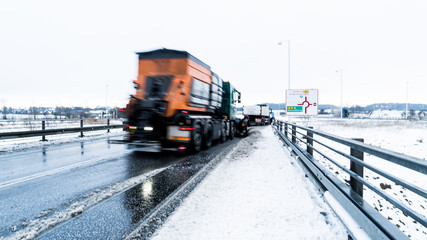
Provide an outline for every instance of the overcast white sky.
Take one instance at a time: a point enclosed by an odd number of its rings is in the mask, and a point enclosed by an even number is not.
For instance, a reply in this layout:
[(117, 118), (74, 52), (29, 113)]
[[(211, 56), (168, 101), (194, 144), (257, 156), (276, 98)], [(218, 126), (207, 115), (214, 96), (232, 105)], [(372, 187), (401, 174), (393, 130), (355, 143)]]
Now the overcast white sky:
[(427, 1), (397, 0), (372, 1), (326, 0), (301, 0), (289, 1), (283, 0), (193, 1), (177, 0), (153, 1), (92, 1), (86, 0), (62, 1), (0, 0), (0, 105), (19, 107), (40, 106), (83, 106), (94, 107), (99, 105), (124, 106), (133, 90), (131, 82), (137, 77), (137, 57), (134, 52), (154, 49), (163, 47), (187, 51), (207, 64), (224, 79), (229, 80), (241, 91), (244, 105), (268, 102), (284, 102), (288, 79), (288, 54), (287, 39), (291, 40), (291, 88), (319, 88), (319, 104), (340, 104), (340, 74), (335, 70), (343, 69), (343, 105), (366, 105), (379, 102), (406, 102), (406, 88), (409, 81), (409, 103), (427, 103)]

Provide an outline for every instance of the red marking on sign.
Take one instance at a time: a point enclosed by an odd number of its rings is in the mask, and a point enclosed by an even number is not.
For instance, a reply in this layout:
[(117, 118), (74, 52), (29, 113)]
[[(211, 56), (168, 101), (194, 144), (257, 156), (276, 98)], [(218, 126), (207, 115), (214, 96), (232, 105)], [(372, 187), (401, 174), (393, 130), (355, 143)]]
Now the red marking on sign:
[(305, 107), (305, 114), (307, 114), (307, 108), (312, 105), (314, 104), (311, 104), (311, 103), (307, 101), (307, 95), (305, 98), (305, 101), (300, 104), (297, 105), (304, 105), (305, 103), (309, 104)]

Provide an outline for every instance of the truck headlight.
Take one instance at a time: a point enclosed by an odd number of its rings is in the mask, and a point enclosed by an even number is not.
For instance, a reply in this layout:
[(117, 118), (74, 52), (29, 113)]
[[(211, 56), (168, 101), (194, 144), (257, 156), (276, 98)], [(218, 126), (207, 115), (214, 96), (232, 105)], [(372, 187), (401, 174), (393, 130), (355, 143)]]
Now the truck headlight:
[(143, 129), (145, 130), (143, 131), (153, 131), (153, 127), (149, 126), (145, 126)]

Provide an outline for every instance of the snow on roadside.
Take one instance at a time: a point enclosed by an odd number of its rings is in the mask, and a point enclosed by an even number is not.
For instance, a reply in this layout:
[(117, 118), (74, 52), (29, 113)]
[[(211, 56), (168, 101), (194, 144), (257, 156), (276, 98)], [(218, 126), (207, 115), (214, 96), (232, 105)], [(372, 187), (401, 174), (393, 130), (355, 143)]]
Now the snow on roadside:
[(364, 138), (365, 143), (408, 155), (427, 160), (427, 122), (408, 121), (372, 120), (368, 120), (346, 119), (347, 120), (331, 121), (319, 121), (313, 120), (311, 123), (314, 129), (348, 138)]
[[(355, 137), (364, 138), (364, 142), (368, 144), (423, 159), (427, 160), (427, 124), (424, 122), (400, 121), (360, 120), (345, 120), (337, 122), (318, 122), (314, 121), (311, 125), (316, 129), (333, 134), (349, 138)], [(364, 190), (364, 199), (369, 203), (387, 219), (397, 226), (402, 232), (412, 239), (427, 239), (427, 228), (412, 219), (384, 199), (365, 187)], [(397, 185), (381, 176), (369, 170), (365, 169), (364, 178), (385, 191), (388, 195), (393, 197), (410, 208), (427, 217), (427, 199), (421, 197), (401, 186)], [(420, 187), (427, 190), (427, 180), (426, 175), (410, 170), (394, 164), (365, 153), (365, 162), (369, 163), (378, 167), (383, 170)], [(334, 170), (340, 172), (339, 177), (348, 179), (342, 171), (335, 168), (335, 166), (331, 166)]]
[[(314, 118), (309, 121), (300, 121), (303, 119), (292, 119), (292, 121), (304, 126), (312, 126), (317, 130), (328, 133), (347, 138), (363, 138), (365, 143), (408, 155), (427, 160), (427, 122), (384, 120), (360, 119), (326, 119)], [(365, 187), (364, 190), (364, 199), (387, 219), (399, 228), (404, 233), (412, 239), (427, 239), (427, 228), (423, 226), (416, 221), (406, 215), (377, 194)], [(387, 179), (365, 168), (364, 173), (364, 178), (379, 188), (383, 189), (388, 195), (396, 199), (410, 208), (422, 215), (427, 216), (427, 199), (419, 196), (403, 187), (395, 184)], [(427, 180), (426, 175), (410, 170), (389, 162), (380, 159), (369, 154), (365, 154), (364, 161), (373, 165), (391, 174), (418, 186), (423, 189), (427, 189)], [(349, 175), (334, 165), (315, 154), (315, 157), (328, 169), (343, 181), (349, 181)], [(348, 167), (350, 161), (336, 154), (327, 154), (341, 164)], [(349, 148), (333, 142), (328, 142), (334, 147), (348, 153), (350, 152)], [(320, 145), (315, 143), (315, 147), (320, 148)]]
[(240, 141), (234, 152), (221, 162), (192, 193), (155, 234), (153, 239), (347, 239), (347, 234), (345, 228), (320, 196), (298, 165), (283, 148), (281, 143), (274, 135), (272, 129), (268, 127), (253, 128), (250, 136)]

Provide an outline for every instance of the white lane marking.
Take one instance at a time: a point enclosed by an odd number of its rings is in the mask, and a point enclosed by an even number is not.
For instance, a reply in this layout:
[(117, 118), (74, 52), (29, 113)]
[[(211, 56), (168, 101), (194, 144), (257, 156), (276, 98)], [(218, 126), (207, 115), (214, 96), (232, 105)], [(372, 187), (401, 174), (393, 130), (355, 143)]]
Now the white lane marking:
[(15, 179), (0, 183), (0, 189), (10, 186), (28, 181), (47, 176), (74, 169), (80, 167), (89, 165), (94, 164), (98, 162), (105, 161), (123, 156), (132, 151), (130, 150), (125, 150), (124, 152), (114, 156), (107, 157), (107, 158), (103, 157), (99, 157), (84, 161), (58, 168), (43, 172)]

